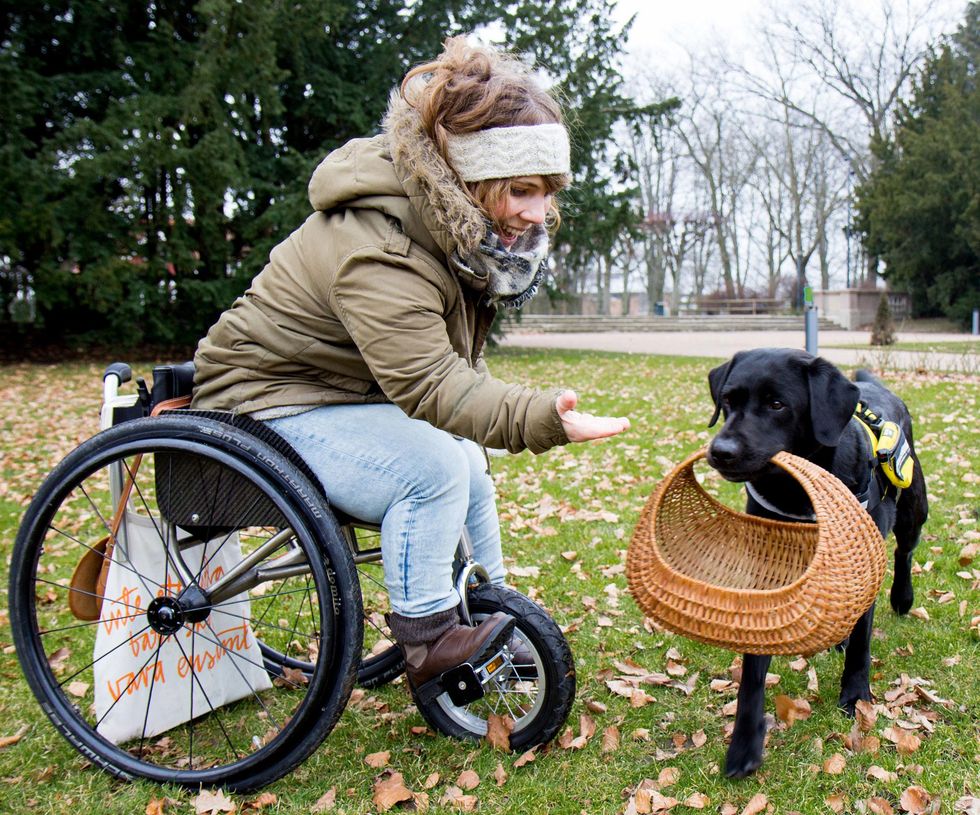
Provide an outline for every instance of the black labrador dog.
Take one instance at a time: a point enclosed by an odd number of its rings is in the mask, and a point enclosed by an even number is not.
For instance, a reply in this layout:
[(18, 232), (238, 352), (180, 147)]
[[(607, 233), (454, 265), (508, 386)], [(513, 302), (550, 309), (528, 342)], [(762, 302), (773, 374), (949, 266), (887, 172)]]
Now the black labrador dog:
[[(769, 461), (775, 453), (783, 450), (808, 459), (834, 474), (860, 498), (868, 501), (867, 508), (883, 537), (894, 530), (897, 546), (894, 558), (895, 573), (889, 596), (892, 608), (903, 615), (912, 607), (911, 562), (928, 509), (924, 478), (913, 448), (914, 472), (911, 485), (900, 491), (886, 481), (875, 467), (869, 433), (853, 418), (859, 401), (900, 426), (911, 448), (912, 420), (904, 403), (867, 372), (859, 370), (853, 383), (827, 360), (793, 349), (766, 348), (742, 352), (709, 373), (710, 390), (716, 408), (709, 427), (723, 414), (725, 423), (708, 448), (707, 461), (728, 481), (746, 483), (748, 514), (779, 520), (812, 520), (812, 507), (797, 481)], [(729, 777), (745, 777), (761, 765), (766, 727), (764, 715), (764, 682), (771, 656), (744, 655), (732, 741), (727, 753), (725, 772)], [(858, 700), (870, 700), (870, 647), (874, 605), (857, 622), (846, 644), (839, 704), (852, 717)]]

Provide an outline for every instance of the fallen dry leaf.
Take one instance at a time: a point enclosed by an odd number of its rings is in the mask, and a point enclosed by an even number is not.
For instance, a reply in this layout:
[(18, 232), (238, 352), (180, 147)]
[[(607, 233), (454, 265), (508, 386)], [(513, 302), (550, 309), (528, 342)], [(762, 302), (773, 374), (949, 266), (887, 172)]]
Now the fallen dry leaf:
[(828, 796), (824, 799), (827, 806), (835, 813), (843, 813), (847, 805), (847, 799), (842, 793), (835, 793)]
[(276, 794), (265, 792), (260, 794), (257, 798), (252, 801), (244, 803), (244, 809), (250, 811), (260, 811), (266, 807), (275, 805), (278, 800)]
[(659, 772), (658, 779), (658, 783), (660, 787), (666, 787), (677, 783), (680, 777), (681, 773), (680, 769), (675, 767), (666, 767)]
[(649, 779), (644, 779), (637, 788), (632, 798), (636, 813), (643, 815), (648, 815), (652, 813), (660, 813), (667, 812), (679, 802), (674, 798), (661, 795), (657, 787), (657, 783)]
[(890, 783), (895, 781), (899, 778), (896, 773), (887, 770), (877, 765), (873, 765), (868, 768), (866, 775), (870, 778), (873, 778), (886, 783)]
[(53, 672), (58, 673), (63, 671), (67, 660), (70, 656), (69, 648), (63, 647), (58, 649), (49, 656), (47, 660), (49, 665)]
[(855, 707), (855, 718), (859, 725), (862, 732), (868, 732), (875, 726), (877, 719), (877, 713), (872, 703), (864, 700), (858, 700)]
[(499, 761), (494, 772), (494, 778), (498, 787), (504, 785), (508, 779), (508, 775), (502, 764)]
[(595, 721), (589, 714), (580, 714), (580, 736), (590, 740), (594, 735), (596, 731), (596, 726)]
[(866, 803), (868, 811), (876, 815), (894, 815), (894, 809), (886, 799), (879, 797), (874, 797), (869, 799)]
[(913, 815), (923, 815), (929, 809), (931, 802), (931, 796), (924, 788), (914, 785), (907, 788), (902, 794), (900, 798), (900, 805), (904, 811)]
[(227, 798), (221, 790), (211, 791), (202, 790), (197, 797), (193, 799), (191, 803), (195, 808), (196, 815), (214, 815), (214, 813), (225, 812), (233, 813), (237, 811), (237, 808), (233, 801)]
[(963, 547), (960, 552), (958, 558), (959, 565), (964, 566), (970, 565), (980, 552), (980, 544), (976, 543), (970, 543)]
[(0, 737), (0, 749), (10, 746), (19, 742), (29, 730), (28, 726), (24, 725), (15, 732), (12, 736)]
[(635, 689), (630, 696), (630, 703), (632, 708), (640, 708), (657, 701), (656, 698), (648, 694), (644, 691), (640, 689)]
[(512, 733), (515, 723), (513, 718), (508, 715), (491, 714), (488, 718), (487, 723), (487, 731), (486, 740), (493, 748), (506, 752), (510, 752), (510, 734)]
[(456, 786), (460, 787), (463, 790), (469, 791), (474, 789), (480, 784), (480, 776), (474, 771), (469, 769), (461, 772), (456, 781)]
[(846, 768), (846, 759), (842, 753), (835, 753), (823, 762), (823, 772), (832, 775), (838, 775), (843, 773)]
[(523, 754), (515, 761), (513, 766), (517, 768), (521, 767), (536, 760), (536, 754), (534, 749), (527, 751)]
[(411, 800), (413, 796), (411, 791), (405, 786), (403, 777), (400, 772), (393, 772), (375, 783), (372, 800), (377, 808), (383, 812), (387, 811), (399, 802)]
[(478, 801), (476, 796), (464, 794), (462, 790), (455, 786), (450, 786), (440, 800), (440, 803), (452, 805), (452, 806), (465, 812), (475, 811)]
[(281, 670), (281, 676), (277, 676), (272, 682), (276, 687), (289, 688), (295, 688), (309, 684), (309, 679), (302, 669), (294, 668), (283, 666)]
[(390, 761), (390, 751), (382, 751), (367, 755), (364, 760), (365, 764), (376, 769), (380, 769), (388, 765)]
[(437, 772), (432, 772), (426, 779), (422, 786), (425, 790), (431, 789), (439, 783), (440, 779), (440, 774)]
[(794, 699), (786, 695), (780, 694), (775, 697), (774, 701), (777, 718), (786, 723), (788, 728), (797, 720), (804, 720), (810, 717), (811, 713), (811, 708), (809, 702), (804, 699)]
[(765, 810), (768, 804), (768, 800), (766, 795), (762, 793), (758, 793), (752, 797), (741, 813), (741, 815), (757, 815)]
[(311, 813), (315, 814), (330, 811), (335, 809), (337, 792), (335, 787), (333, 787), (325, 793), (316, 801), (311, 809)]
[(813, 694), (817, 694), (819, 690), (819, 684), (816, 670), (811, 666), (807, 671), (808, 682), (807, 683), (807, 691)]
[(648, 669), (629, 658), (622, 660), (614, 660), (613, 665), (620, 673), (631, 676), (642, 677), (651, 672)]
[(605, 753), (612, 752), (619, 748), (621, 738), (619, 729), (614, 724), (604, 728), (601, 745), (601, 752)]
[(687, 672), (686, 666), (671, 660), (667, 662), (666, 671), (669, 675), (675, 677), (684, 676)]
[(145, 811), (145, 815), (164, 815), (165, 811), (165, 799), (152, 799), (146, 806)]
[(692, 809), (704, 809), (710, 805), (710, 798), (702, 793), (698, 793), (696, 792), (687, 797), (683, 802), (683, 805)]
[(960, 798), (954, 803), (953, 808), (954, 812), (961, 813), (966, 813), (966, 815), (978, 815), (980, 812), (980, 799), (972, 795), (968, 795)]
[(914, 617), (926, 621), (931, 620), (927, 610), (922, 606), (915, 608), (911, 609), (908, 613), (909, 617)]
[(921, 745), (921, 740), (916, 734), (898, 727), (891, 726), (882, 731), (883, 736), (896, 745), (897, 750), (899, 754), (905, 756), (910, 755), (918, 750)]

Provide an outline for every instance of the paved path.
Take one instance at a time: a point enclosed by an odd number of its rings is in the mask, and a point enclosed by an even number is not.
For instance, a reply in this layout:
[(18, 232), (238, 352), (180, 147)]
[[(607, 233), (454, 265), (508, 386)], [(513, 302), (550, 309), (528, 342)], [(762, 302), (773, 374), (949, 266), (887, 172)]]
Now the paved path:
[[(502, 339), (501, 346), (537, 348), (555, 348), (651, 354), (727, 358), (740, 350), (771, 346), (805, 348), (805, 339), (803, 331), (705, 331), (691, 332), (509, 333)], [(878, 369), (912, 369), (939, 370), (980, 374), (980, 353), (965, 346), (963, 353), (935, 353), (874, 348), (869, 345), (870, 331), (823, 331), (818, 336), (819, 354), (841, 366), (865, 366)], [(930, 343), (961, 342), (977, 338), (967, 334), (925, 333), (899, 333), (900, 342)], [(865, 347), (856, 349), (832, 347), (840, 345), (860, 345)]]

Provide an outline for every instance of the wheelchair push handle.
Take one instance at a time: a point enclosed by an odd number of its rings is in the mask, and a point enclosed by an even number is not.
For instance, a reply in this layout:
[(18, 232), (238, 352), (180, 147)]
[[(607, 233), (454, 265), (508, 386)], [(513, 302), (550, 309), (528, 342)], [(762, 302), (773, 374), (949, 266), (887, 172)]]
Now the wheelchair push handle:
[(115, 362), (108, 365), (105, 370), (103, 376), (103, 382), (111, 376), (115, 376), (117, 380), (116, 386), (129, 382), (132, 378), (132, 370), (129, 364), (119, 362)]

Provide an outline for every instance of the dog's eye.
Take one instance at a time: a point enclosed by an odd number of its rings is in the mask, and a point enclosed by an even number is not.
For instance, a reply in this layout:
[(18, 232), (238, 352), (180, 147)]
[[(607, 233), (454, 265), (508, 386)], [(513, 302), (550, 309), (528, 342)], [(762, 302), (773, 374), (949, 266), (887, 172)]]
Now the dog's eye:
[(769, 409), (779, 411), (777, 410), (781, 410), (786, 406), (781, 401), (774, 399), (769, 401), (768, 405)]

